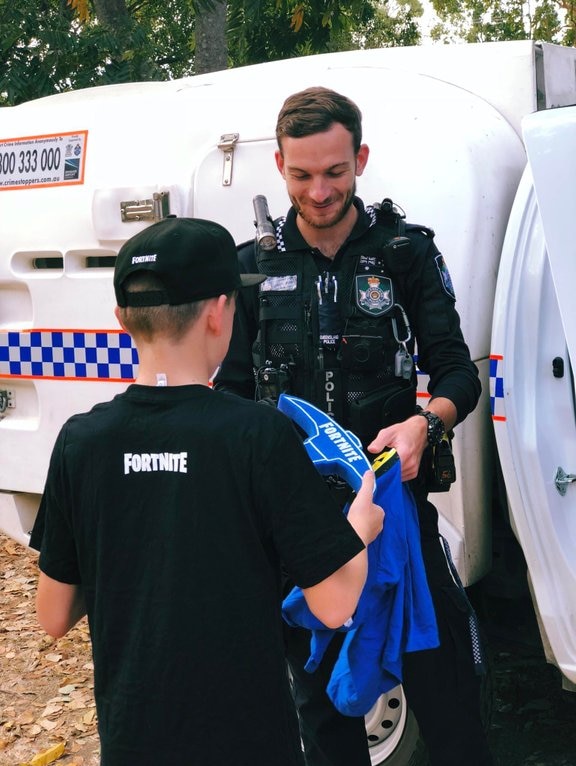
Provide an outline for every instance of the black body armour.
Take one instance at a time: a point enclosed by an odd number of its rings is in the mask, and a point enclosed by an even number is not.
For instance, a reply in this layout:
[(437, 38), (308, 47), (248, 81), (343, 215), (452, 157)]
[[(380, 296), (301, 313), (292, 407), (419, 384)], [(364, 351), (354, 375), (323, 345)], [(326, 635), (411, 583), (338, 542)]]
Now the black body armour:
[(416, 411), (416, 377), (413, 359), (414, 344), (405, 307), (403, 274), (409, 271), (412, 258), (410, 240), (404, 236), (403, 221), (391, 206), (381, 210), (376, 210), (377, 221), (359, 241), (350, 241), (337, 270), (320, 271), (310, 250), (291, 252), (257, 250), (256, 257), (258, 270), (268, 275), (259, 292), (259, 332), (253, 347), (253, 357), (257, 380), (257, 395), (275, 397), (284, 392), (306, 399), (334, 417), (337, 421), (357, 434), (366, 446), (381, 428), (404, 419)]

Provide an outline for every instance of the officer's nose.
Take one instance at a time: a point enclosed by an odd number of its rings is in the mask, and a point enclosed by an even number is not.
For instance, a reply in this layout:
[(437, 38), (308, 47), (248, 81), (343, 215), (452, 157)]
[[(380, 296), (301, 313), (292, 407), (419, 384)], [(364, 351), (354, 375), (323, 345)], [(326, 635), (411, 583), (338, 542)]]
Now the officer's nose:
[(314, 202), (321, 203), (330, 197), (330, 189), (324, 178), (318, 177), (311, 180), (308, 191), (309, 196)]

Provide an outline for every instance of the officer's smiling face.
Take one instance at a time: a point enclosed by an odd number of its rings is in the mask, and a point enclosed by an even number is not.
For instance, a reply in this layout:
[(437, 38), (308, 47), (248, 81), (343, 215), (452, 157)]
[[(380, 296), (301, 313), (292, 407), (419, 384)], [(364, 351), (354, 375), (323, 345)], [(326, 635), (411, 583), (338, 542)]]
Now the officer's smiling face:
[(332, 227), (343, 221), (350, 212), (356, 186), (356, 176), (362, 175), (368, 156), (368, 148), (362, 144), (358, 153), (354, 153), (352, 134), (342, 125), (336, 122), (329, 130), (300, 138), (282, 137), (282, 152), (276, 151), (277, 165), (287, 184), (287, 189), (292, 205), (304, 221), (310, 226), (323, 229)]

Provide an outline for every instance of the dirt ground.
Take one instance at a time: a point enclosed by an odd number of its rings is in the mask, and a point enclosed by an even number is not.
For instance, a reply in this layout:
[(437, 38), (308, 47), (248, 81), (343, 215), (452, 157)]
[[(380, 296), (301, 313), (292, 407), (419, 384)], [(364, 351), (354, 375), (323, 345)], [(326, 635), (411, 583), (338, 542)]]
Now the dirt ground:
[[(36, 624), (34, 609), (35, 584), (37, 576), (36, 555), (0, 534), (0, 766), (42, 766), (54, 762), (59, 766), (98, 766), (99, 762), (89, 637), (85, 620), (64, 638), (57, 640), (46, 637)], [(498, 766), (576, 766), (576, 696), (562, 691), (558, 671), (545, 663), (540, 647), (533, 615), (525, 606), (493, 599), (486, 603), (482, 615), (493, 660), (494, 706), (490, 736)]]
[(37, 555), (0, 534), (0, 766), (19, 766), (23, 764), (42, 766), (51, 760), (41, 759), (39, 755), (50, 752), (46, 759), (58, 754), (57, 746), (64, 743), (64, 753), (55, 761), (63, 766), (98, 766), (99, 759), (92, 677), (93, 668), (87, 627), (85, 619), (63, 639), (55, 640), (45, 635), (37, 625), (34, 608), (35, 588), (37, 577)]

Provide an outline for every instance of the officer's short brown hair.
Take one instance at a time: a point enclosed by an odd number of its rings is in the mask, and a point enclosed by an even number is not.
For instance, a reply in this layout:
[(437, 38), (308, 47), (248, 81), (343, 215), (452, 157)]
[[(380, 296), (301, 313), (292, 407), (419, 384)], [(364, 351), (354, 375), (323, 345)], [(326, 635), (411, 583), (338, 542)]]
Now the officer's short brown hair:
[(362, 140), (361, 111), (355, 103), (345, 96), (325, 87), (317, 86), (307, 88), (288, 97), (285, 101), (279, 113), (276, 128), (276, 137), (280, 152), (282, 152), (282, 137), (300, 138), (327, 131), (334, 123), (341, 123), (352, 135), (354, 152), (358, 153)]

